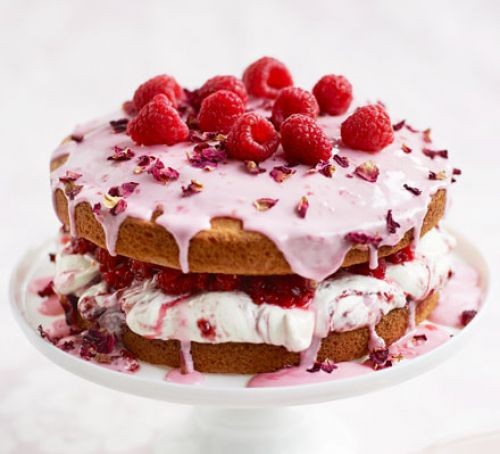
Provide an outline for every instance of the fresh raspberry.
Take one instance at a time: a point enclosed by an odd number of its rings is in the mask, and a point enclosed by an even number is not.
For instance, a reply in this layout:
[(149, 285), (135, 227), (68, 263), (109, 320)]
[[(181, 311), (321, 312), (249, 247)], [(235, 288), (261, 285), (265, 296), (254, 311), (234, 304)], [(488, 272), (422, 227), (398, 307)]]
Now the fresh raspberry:
[(291, 75), (285, 65), (276, 59), (269, 57), (262, 57), (247, 67), (242, 78), (248, 93), (256, 97), (260, 97), (273, 99), (277, 97), (280, 89), (293, 85), (293, 80)]
[(183, 99), (184, 95), (182, 88), (172, 76), (164, 75), (159, 75), (152, 78), (140, 85), (136, 90), (133, 97), (134, 105), (137, 111), (149, 102), (158, 94), (163, 94), (167, 96), (175, 107), (177, 106), (177, 102)]
[(220, 90), (228, 90), (238, 95), (244, 104), (248, 102), (248, 97), (246, 89), (242, 81), (234, 76), (228, 75), (219, 75), (207, 80), (199, 90), (197, 90), (197, 95), (194, 107), (199, 108), (199, 106), (204, 99), (210, 95)]
[(287, 87), (281, 90), (273, 106), (272, 113), (272, 122), (278, 129), (283, 121), (291, 115), (296, 113), (306, 115), (316, 119), (319, 113), (319, 106), (313, 94), (303, 89), (296, 87)]
[(226, 90), (220, 90), (205, 98), (202, 102), (198, 118), (199, 122), (199, 126), (202, 131), (209, 132), (221, 132), (227, 134), (235, 122), (245, 111), (245, 107), (240, 97), (233, 92)]
[(226, 140), (226, 150), (229, 156), (235, 159), (259, 162), (265, 160), (275, 152), (279, 144), (279, 136), (274, 127), (268, 120), (254, 113), (247, 113), (238, 118), (232, 128)]
[(371, 152), (376, 152), (381, 150), (394, 141), (394, 136), (390, 117), (381, 105), (369, 105), (359, 108), (342, 123), (341, 128), (341, 136), (344, 144), (353, 149)]
[(313, 93), (316, 98), (322, 112), (331, 115), (341, 115), (347, 111), (352, 101), (352, 87), (349, 81), (344, 76), (331, 74), (333, 75), (324, 75), (315, 85), (313, 89)]
[(315, 165), (322, 161), (326, 161), (331, 157), (332, 144), (324, 132), (313, 118), (306, 115), (298, 114), (294, 114), (287, 118), (283, 123), (280, 130), (282, 143), (286, 159), (290, 162), (294, 163), (299, 162), (310, 165)]
[(120, 256), (111, 256), (107, 250), (102, 248), (97, 248), (95, 255), (96, 260), (100, 263), (100, 271), (103, 272), (109, 271), (117, 267), (122, 261)]
[(188, 139), (189, 131), (187, 125), (183, 122), (178, 113), (172, 106), (168, 98), (163, 94), (157, 95), (139, 111), (138, 115), (128, 123), (127, 132), (137, 144), (144, 145), (164, 144), (171, 145)]

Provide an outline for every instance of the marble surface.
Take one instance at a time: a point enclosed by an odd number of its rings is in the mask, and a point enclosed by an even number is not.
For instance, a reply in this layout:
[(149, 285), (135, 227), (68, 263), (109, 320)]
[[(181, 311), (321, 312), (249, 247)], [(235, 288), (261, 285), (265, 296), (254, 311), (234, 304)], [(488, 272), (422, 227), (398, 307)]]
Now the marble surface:
[(498, 319), (500, 241), (498, 123), (500, 116), (500, 61), (498, 57), (500, 3), (493, 1), (461, 2), (445, 1), (399, 2), (283, 1), (213, 2), (26, 1), (0, 0), (0, 126), (2, 174), (0, 184), (3, 207), (0, 211), (0, 356), (0, 453), (122, 453), (149, 452), (152, 440), (170, 430), (190, 411), (187, 407), (151, 401), (104, 389), (64, 372), (37, 353), (22, 336), (15, 325), (7, 303), (7, 285), (12, 266), (28, 246), (53, 235), (58, 225), (51, 209), (47, 167), (50, 152), (75, 123), (115, 108), (147, 77), (162, 72), (172, 73), (187, 86), (195, 86), (217, 72), (240, 73), (248, 62), (266, 53), (286, 61), (299, 84), (309, 88), (322, 74), (330, 71), (347, 74), (358, 92), (370, 93), (417, 126), (432, 126), (439, 142), (445, 145), (464, 174), (456, 186), (448, 222), (476, 241), (489, 261), (493, 278), (489, 313), (477, 335), (462, 352), (435, 371), (389, 390), (317, 407), (325, 416), (334, 411), (357, 428), (361, 447), (376, 453), (416, 453), (438, 439), (500, 429), (500, 363), (496, 360), (500, 338)]

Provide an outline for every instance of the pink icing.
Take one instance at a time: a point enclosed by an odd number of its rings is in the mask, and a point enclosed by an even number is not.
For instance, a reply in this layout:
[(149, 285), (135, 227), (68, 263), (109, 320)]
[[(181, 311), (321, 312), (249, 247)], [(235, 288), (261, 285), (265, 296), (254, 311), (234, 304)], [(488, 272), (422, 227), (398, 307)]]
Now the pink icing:
[(316, 372), (309, 372), (303, 367), (293, 367), (280, 370), (276, 372), (258, 374), (252, 377), (248, 382), (247, 387), (272, 387), (293, 386), (297, 385), (318, 383), (353, 377), (369, 373), (373, 370), (365, 365), (355, 362), (342, 362), (336, 364), (337, 368), (330, 373), (320, 370)]
[(186, 374), (182, 373), (180, 369), (171, 369), (166, 375), (165, 380), (169, 382), (181, 384), (190, 384), (188, 385), (199, 384), (204, 381), (204, 376), (202, 373), (195, 371)]
[[(246, 171), (242, 162), (230, 160), (220, 164), (211, 172), (190, 166), (185, 154), (192, 151), (194, 144), (186, 142), (169, 147), (162, 145), (143, 147), (137, 146), (123, 133), (114, 133), (105, 118), (79, 129), (86, 136), (82, 143), (70, 142), (62, 144), (55, 152), (54, 157), (70, 154), (67, 162), (52, 173), (52, 190), (65, 187), (58, 179), (69, 170), (83, 174), (76, 182), (83, 189), (69, 202), (70, 216), (70, 231), (74, 232), (73, 212), (76, 205), (86, 201), (92, 205), (103, 202), (103, 197), (112, 186), (119, 186), (126, 182), (136, 182), (140, 184), (127, 199), (127, 209), (114, 217), (104, 206), (99, 219), (103, 226), (109, 251), (114, 254), (119, 226), (127, 216), (149, 221), (156, 208), (161, 207), (164, 212), (156, 221), (173, 235), (179, 247), (179, 261), (183, 272), (189, 271), (188, 260), (189, 242), (200, 231), (210, 228), (210, 220), (216, 217), (233, 217), (241, 220), (246, 230), (260, 232), (270, 238), (283, 253), (294, 272), (308, 278), (322, 280), (338, 269), (351, 245), (344, 236), (353, 230), (382, 237), (381, 245), (395, 245), (407, 230), (414, 228), (419, 232), (432, 195), (439, 189), (448, 187), (451, 174), (447, 160), (439, 157), (432, 159), (422, 154), (422, 148), (432, 146), (425, 142), (423, 134), (403, 128), (395, 132), (395, 141), (380, 153), (370, 154), (345, 148), (339, 141), (339, 128), (346, 115), (334, 117), (330, 116), (320, 117), (318, 121), (336, 145), (333, 152), (348, 157), (350, 164), (346, 169), (334, 163), (336, 171), (330, 179), (318, 172), (310, 173), (305, 165), (295, 167), (296, 172), (282, 183), (277, 183), (268, 173), (274, 166), (285, 165), (281, 150), (262, 164), (268, 172), (253, 176)], [(134, 174), (138, 156), (146, 154), (156, 156), (166, 165), (180, 171), (179, 179), (166, 185), (161, 184), (148, 173)], [(377, 182), (371, 183), (351, 174), (357, 165), (369, 160), (373, 161), (381, 170)], [(112, 154), (114, 146), (129, 147), (137, 154), (132, 160), (120, 162), (106, 160)], [(181, 187), (189, 184), (192, 179), (203, 183), (203, 192), (183, 198)], [(278, 204), (266, 211), (257, 211), (253, 204), (256, 199), (265, 198), (278, 199)], [(296, 205), (305, 194), (309, 199), (309, 209), (304, 219), (296, 215)], [(392, 209), (393, 217), (401, 226), (395, 233), (389, 233), (385, 222), (388, 209)], [(428, 178), (429, 171), (437, 172), (447, 170), (447, 180), (432, 180)], [(406, 183), (423, 191), (417, 197), (402, 187)], [(372, 247), (370, 263), (372, 267), (376, 265), (376, 252)], [(401, 148), (404, 143), (414, 150), (406, 154)], [(117, 114), (114, 118), (121, 118), (124, 114)], [(261, 111), (267, 117), (270, 111)]]
[(479, 286), (479, 273), (473, 268), (462, 261), (456, 260), (453, 267), (454, 273), (446, 286), (440, 293), (440, 297), (438, 305), (429, 318), (433, 322), (444, 325), (458, 328), (462, 326), (461, 321), (461, 315), (464, 310), (478, 310), (482, 296), (482, 292)]
[(38, 310), (42, 315), (53, 316), (59, 315), (64, 313), (64, 310), (61, 304), (57, 295), (52, 295), (52, 296), (45, 298), (42, 302)]
[[(429, 324), (425, 324), (418, 327), (413, 331), (390, 346), (389, 351), (390, 355), (395, 356), (401, 355), (405, 359), (413, 358), (426, 353), (438, 347), (451, 338), (449, 332), (444, 329), (434, 325)], [(419, 340), (417, 336), (422, 336), (423, 334), (427, 340)]]

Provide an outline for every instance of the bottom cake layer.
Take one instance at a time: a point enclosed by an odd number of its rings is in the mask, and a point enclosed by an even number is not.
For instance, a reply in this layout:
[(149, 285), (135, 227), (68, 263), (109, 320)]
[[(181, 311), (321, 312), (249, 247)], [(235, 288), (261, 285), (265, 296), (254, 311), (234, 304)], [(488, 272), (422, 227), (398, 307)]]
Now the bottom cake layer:
[[(218, 373), (251, 374), (274, 371), (300, 363), (300, 353), (290, 352), (283, 347), (266, 344), (258, 344), (231, 342), (214, 344), (191, 342), (190, 349), (194, 369), (201, 372)], [(125, 325), (122, 334), (122, 340), (125, 347), (139, 359), (150, 363), (175, 367), (182, 367), (183, 354), (181, 351), (180, 342), (176, 340), (164, 340), (148, 339), (133, 332)], [(347, 361), (359, 358), (367, 354), (372, 336), (367, 326), (366, 327), (340, 333), (333, 332), (323, 339), (316, 360), (322, 362), (328, 359), (337, 362)], [(375, 329), (378, 336), (384, 340), (387, 347), (405, 335), (410, 324), (423, 322), (431, 313), (439, 301), (439, 292), (433, 292), (429, 297), (417, 303), (413, 321), (409, 307), (399, 308), (393, 310), (381, 318)], [(93, 325), (77, 314), (77, 322), (81, 329), (89, 328)], [(63, 298), (63, 304), (68, 309), (68, 301)]]

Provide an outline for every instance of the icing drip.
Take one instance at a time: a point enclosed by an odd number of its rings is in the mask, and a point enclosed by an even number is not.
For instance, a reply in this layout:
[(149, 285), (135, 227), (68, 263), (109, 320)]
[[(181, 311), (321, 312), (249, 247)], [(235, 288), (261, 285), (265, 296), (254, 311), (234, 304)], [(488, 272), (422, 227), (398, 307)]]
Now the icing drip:
[[(397, 244), (407, 230), (414, 229), (416, 245), (428, 204), (437, 190), (447, 188), (450, 182), (451, 171), (447, 160), (439, 157), (432, 159), (422, 154), (422, 149), (429, 146), (422, 133), (403, 128), (395, 132), (395, 141), (381, 152), (368, 156), (381, 171), (377, 182), (371, 183), (352, 175), (353, 169), (368, 160), (367, 154), (349, 149), (338, 143), (333, 152), (349, 158), (349, 167), (337, 166), (333, 178), (327, 178), (319, 172), (311, 173), (309, 166), (299, 165), (294, 168), (295, 173), (282, 183), (278, 183), (266, 173), (254, 176), (246, 172), (242, 162), (231, 160), (220, 164), (210, 172), (191, 166), (186, 157), (196, 144), (185, 142), (170, 147), (161, 145), (138, 148), (124, 133), (115, 133), (106, 121), (110, 118), (94, 122), (82, 128), (84, 139), (81, 143), (65, 142), (57, 149), (53, 157), (68, 155), (67, 161), (52, 173), (52, 191), (65, 188), (60, 179), (70, 170), (81, 174), (76, 183), (83, 187), (72, 199), (68, 198), (71, 233), (75, 233), (74, 209), (81, 202), (102, 205), (104, 196), (110, 188), (128, 182), (140, 183), (136, 190), (126, 198), (127, 208), (113, 216), (105, 206), (98, 217), (106, 236), (106, 246), (111, 253), (115, 253), (119, 227), (127, 217), (149, 221), (159, 205), (164, 212), (154, 221), (173, 235), (179, 248), (179, 265), (184, 272), (189, 271), (189, 247), (191, 239), (199, 232), (210, 228), (212, 218), (229, 217), (241, 220), (246, 230), (259, 232), (271, 239), (283, 254), (294, 273), (320, 282), (338, 269), (352, 244), (344, 238), (346, 234), (355, 231), (382, 237), (379, 246)], [(139, 155), (153, 155), (180, 172), (179, 179), (164, 185), (155, 180), (148, 172), (134, 173)], [(319, 117), (318, 121), (332, 141), (338, 142), (340, 125), (356, 106), (344, 115)], [(115, 146), (128, 147), (135, 151), (136, 157), (128, 161), (118, 162), (107, 160)], [(252, 202), (262, 197), (277, 199), (278, 203), (271, 209), (263, 212), (255, 209)], [(181, 187), (187, 185), (193, 179), (203, 184), (203, 191), (183, 198)], [(309, 209), (306, 218), (296, 216), (296, 204), (305, 193), (308, 197)], [(286, 163), (280, 150), (262, 165), (267, 170)], [(386, 224), (387, 210), (392, 210), (393, 217), (400, 226), (394, 233), (389, 233)], [(448, 174), (445, 180), (429, 180), (429, 171), (438, 172), (443, 170)], [(405, 183), (422, 191), (417, 196), (404, 189)], [(376, 264), (376, 251), (371, 250), (371, 267)], [(414, 151), (406, 154), (401, 148), (404, 143)], [(269, 112), (256, 109), (250, 108), (268, 117)], [(124, 117), (122, 112), (111, 118)]]
[(181, 370), (183, 374), (191, 374), (194, 370), (194, 366), (192, 357), (191, 352), (191, 341), (180, 341), (180, 352)]

